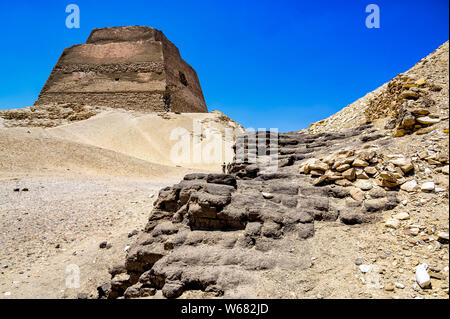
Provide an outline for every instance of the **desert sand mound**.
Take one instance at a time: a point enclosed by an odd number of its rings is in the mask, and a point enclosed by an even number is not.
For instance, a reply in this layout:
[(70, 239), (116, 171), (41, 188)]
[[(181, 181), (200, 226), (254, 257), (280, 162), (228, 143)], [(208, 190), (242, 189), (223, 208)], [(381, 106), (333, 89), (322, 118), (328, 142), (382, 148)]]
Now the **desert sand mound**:
[(116, 176), (153, 177), (170, 176), (173, 172), (179, 174), (183, 171), (188, 171), (188, 169), (170, 167), (152, 163), (112, 151), (93, 146), (83, 144), (53, 137), (47, 136), (45, 130), (39, 129), (32, 130), (16, 129), (0, 129), (0, 176), (18, 176), (25, 173), (29, 173), (45, 175), (53, 173), (60, 174), (68, 174), (73, 173), (87, 175), (109, 175)]
[[(30, 108), (2, 112), (3, 118), (3, 128), (0, 132), (5, 161), (1, 168), (12, 170), (18, 168), (35, 168), (35, 162), (42, 163), (42, 167), (52, 166), (64, 169), (78, 167), (89, 171), (91, 163), (94, 171), (103, 171), (130, 173), (130, 165), (142, 167), (133, 171), (138, 175), (148, 170), (148, 165), (142, 161), (173, 167), (177, 166), (219, 171), (223, 162), (230, 162), (233, 156), (232, 147), (236, 136), (243, 132), (242, 127), (217, 110), (210, 113), (154, 113), (146, 114), (116, 109), (104, 109), (94, 116), (77, 121), (59, 121), (62, 125), (51, 127), (39, 124), (47, 118), (57, 118), (58, 114), (51, 112), (41, 112)], [(15, 117), (10, 115), (27, 109), (27, 114), (40, 113), (40, 121), (23, 121), (22, 117)], [(194, 157), (194, 150), (202, 156)]]
[[(87, 120), (48, 129), (47, 133), (52, 136), (96, 146), (138, 158), (147, 161), (164, 165), (189, 167), (219, 170), (222, 163), (232, 161), (232, 147), (234, 140), (234, 135), (242, 132), (242, 127), (219, 112), (205, 113), (184, 113), (180, 114), (170, 113), (153, 113), (141, 115), (132, 114), (128, 112), (115, 110), (100, 114)], [(197, 161), (193, 155), (194, 147), (200, 147), (202, 151), (202, 158)], [(182, 146), (186, 141), (186, 148), (182, 153), (177, 153), (177, 145)], [(226, 132), (227, 128), (229, 132), (228, 137)]]

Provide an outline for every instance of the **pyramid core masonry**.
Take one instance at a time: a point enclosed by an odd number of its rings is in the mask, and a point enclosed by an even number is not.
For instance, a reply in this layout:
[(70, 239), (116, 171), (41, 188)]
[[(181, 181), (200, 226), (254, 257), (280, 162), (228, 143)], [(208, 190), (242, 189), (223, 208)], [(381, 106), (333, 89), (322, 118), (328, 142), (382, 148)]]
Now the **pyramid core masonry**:
[(196, 71), (181, 58), (178, 48), (166, 38), (162, 32), (153, 28), (138, 26), (112, 27), (93, 30), (86, 43), (73, 46), (65, 49), (41, 91), (35, 105), (74, 103), (84, 105), (94, 105), (112, 107), (148, 112), (159, 112), (163, 111), (180, 112), (208, 112)]

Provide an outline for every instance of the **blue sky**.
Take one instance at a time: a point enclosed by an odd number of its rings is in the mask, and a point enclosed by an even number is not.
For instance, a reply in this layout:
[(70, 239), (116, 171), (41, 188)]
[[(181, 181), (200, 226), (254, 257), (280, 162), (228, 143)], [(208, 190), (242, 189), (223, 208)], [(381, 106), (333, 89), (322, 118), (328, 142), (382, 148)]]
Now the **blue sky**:
[[(53, 1), (17, 0), (0, 2), (0, 28), (2, 35), (0, 46), (0, 62), (3, 75), (0, 79), (0, 108), (12, 108), (32, 105), (64, 48), (76, 44), (85, 42), (93, 28), (112, 26), (137, 25), (151, 26), (161, 30), (180, 50), (182, 57), (195, 68), (199, 76), (209, 110), (218, 109), (246, 127), (261, 128), (277, 127), (281, 132), (306, 128), (310, 123), (327, 117), (411, 67), (422, 58), (449, 39), (449, 5), (447, 0), (370, 1), (292, 1), (282, 0), (234, 1), (198, 0), (188, 1), (117, 0), (104, 1), (64, 0)], [(81, 10), (80, 29), (68, 29), (65, 25), (67, 4), (76, 3)], [(380, 7), (380, 29), (366, 29), (366, 6), (373, 3)]]

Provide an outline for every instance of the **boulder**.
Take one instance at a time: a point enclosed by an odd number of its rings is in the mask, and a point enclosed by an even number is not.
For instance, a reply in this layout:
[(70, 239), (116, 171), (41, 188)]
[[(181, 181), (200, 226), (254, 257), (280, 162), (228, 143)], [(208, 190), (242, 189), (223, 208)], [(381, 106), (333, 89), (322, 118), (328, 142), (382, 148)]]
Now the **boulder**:
[(335, 169), (337, 172), (341, 172), (345, 171), (351, 167), (349, 164), (344, 164), (346, 163), (342, 164), (336, 167)]
[(386, 171), (382, 171), (381, 173), (380, 171), (380, 176), (383, 180), (388, 182), (395, 183), (397, 182), (397, 178), (395, 177), (393, 173)]
[(350, 190), (350, 194), (353, 199), (357, 201), (363, 201), (365, 198), (365, 194), (361, 189), (357, 188), (353, 188)]
[(418, 184), (416, 180), (414, 179), (411, 180), (406, 182), (401, 185), (400, 188), (401, 189), (407, 192), (413, 192), (418, 189)]
[(373, 185), (371, 181), (366, 179), (358, 179), (354, 184), (354, 186), (362, 190), (367, 191), (373, 188)]
[(407, 134), (408, 132), (408, 131), (402, 128), (398, 128), (394, 131), (396, 132), (392, 135), (395, 137), (401, 137)]
[(425, 192), (427, 192), (434, 191), (435, 187), (435, 186), (434, 182), (426, 182), (421, 185), (421, 190)]
[(172, 298), (176, 298), (182, 295), (184, 291), (184, 286), (182, 282), (178, 281), (169, 281), (164, 284), (164, 285), (162, 289), (162, 293), (164, 297), (171, 299)]
[(269, 237), (276, 238), (281, 236), (281, 229), (280, 225), (272, 221), (266, 221), (263, 225), (261, 229), (261, 234), (266, 237)]
[(434, 129), (434, 127), (430, 127), (432, 126), (428, 127), (421, 128), (416, 131), (415, 132), (416, 135), (420, 135), (427, 134), (433, 131)]
[(357, 179), (361, 179), (365, 180), (369, 179), (369, 176), (361, 169), (357, 169), (356, 172), (356, 177)]
[(245, 235), (253, 237), (254, 236), (259, 236), (261, 233), (262, 224), (259, 222), (248, 222), (245, 229)]
[(116, 292), (112, 292), (111, 287), (111, 283), (110, 281), (106, 283), (105, 283), (97, 288), (98, 296), (99, 299), (113, 299), (118, 297), (120, 293)]
[(297, 195), (298, 193), (299, 186), (297, 185), (293, 185), (292, 183), (282, 182), (275, 182), (270, 184), (269, 189), (270, 193), (275, 193), (289, 195)]
[(427, 83), (425, 79), (426, 78), (422, 78), (418, 79), (415, 83), (417, 86), (421, 87), (426, 85)]
[(331, 186), (329, 190), (329, 195), (336, 198), (344, 198), (350, 195), (350, 191), (348, 188), (340, 186)]
[(313, 169), (314, 170), (310, 170), (311, 177), (312, 176), (322, 176), (324, 173), (325, 172), (321, 170), (317, 170)]
[(355, 211), (346, 210), (342, 212), (341, 211), (340, 218), (341, 222), (348, 225), (352, 225), (359, 224), (363, 223), (367, 221), (367, 219), (365, 215), (359, 212)]
[(364, 205), (366, 209), (368, 212), (372, 212), (381, 211), (385, 209), (388, 203), (386, 198), (380, 198), (378, 199), (373, 199), (365, 200)]
[(114, 292), (114, 290), (119, 291), (125, 291), (130, 285), (130, 275), (125, 273), (121, 273), (123, 274), (116, 275), (111, 281), (111, 288)]
[(401, 94), (401, 98), (405, 99), (409, 99), (416, 100), (421, 96), (416, 92), (408, 90), (406, 90)]
[(349, 180), (345, 179), (339, 179), (341, 180), (336, 180), (335, 183), (337, 185), (345, 187), (348, 187), (353, 185)]
[(411, 112), (411, 113), (416, 116), (425, 116), (431, 113), (430, 112), (428, 109), (424, 108), (416, 108), (409, 111)]
[(416, 121), (416, 117), (409, 113), (403, 117), (401, 124), (403, 128), (407, 128), (408, 129), (412, 128), (415, 125)]
[(314, 170), (325, 171), (329, 168), (327, 164), (317, 160), (309, 164), (309, 168), (310, 170)]
[(403, 157), (402, 158), (398, 158), (391, 161), (394, 165), (398, 166), (405, 174), (415, 168), (414, 167), (410, 159), (407, 159)]
[(193, 173), (185, 175), (183, 179), (186, 180), (201, 180), (206, 179), (207, 175), (208, 174), (198, 173)]
[(236, 179), (233, 175), (227, 174), (208, 174), (207, 179), (206, 177), (207, 183), (220, 184), (232, 186), (236, 189), (237, 185)]
[(387, 192), (382, 188), (377, 186), (374, 186), (367, 194), (373, 198), (382, 198), (387, 196)]
[(305, 224), (301, 224), (297, 225), (298, 233), (299, 238), (304, 239), (306, 239), (312, 237), (314, 234), (314, 224), (312, 223), (307, 223)]
[(313, 185), (317, 186), (321, 184), (322, 184), (329, 179), (329, 177), (325, 175), (323, 175), (317, 178), (313, 181)]
[(372, 176), (376, 174), (378, 172), (376, 168), (372, 166), (369, 166), (364, 168), (364, 173), (365, 171), (368, 175)]
[(353, 161), (352, 166), (357, 167), (365, 167), (370, 166), (368, 165), (370, 164), (365, 161), (361, 159), (358, 158)]
[(125, 264), (127, 271), (143, 272), (148, 269), (165, 255), (164, 248), (162, 247), (157, 248), (152, 245), (144, 246), (134, 245), (128, 253)]
[(123, 296), (127, 299), (134, 298), (138, 298), (154, 296), (156, 293), (156, 288), (150, 287), (146, 287), (141, 283), (137, 283), (127, 288)]
[(348, 180), (351, 181), (355, 180), (356, 176), (356, 172), (355, 168), (352, 168), (348, 169), (342, 173), (342, 176)]
[(330, 170), (328, 170), (324, 175), (326, 176), (328, 181), (335, 181), (341, 179), (343, 179), (342, 175), (339, 173), (334, 172)]
[(113, 277), (119, 274), (127, 272), (126, 271), (125, 263), (123, 262), (119, 262), (121, 263), (118, 263), (109, 268), (108, 272), (109, 272), (112, 277)]
[(416, 121), (422, 124), (429, 125), (435, 124), (441, 121), (440, 120), (439, 118), (433, 118), (426, 116), (424, 117), (420, 117), (416, 118)]

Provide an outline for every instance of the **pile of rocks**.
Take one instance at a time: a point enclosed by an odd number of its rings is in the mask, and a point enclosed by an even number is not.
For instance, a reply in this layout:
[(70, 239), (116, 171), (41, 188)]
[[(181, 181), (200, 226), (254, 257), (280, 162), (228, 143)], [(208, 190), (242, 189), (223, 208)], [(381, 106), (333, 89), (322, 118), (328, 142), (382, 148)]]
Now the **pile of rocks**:
[[(442, 166), (446, 164), (448, 164), (448, 154), (445, 154), (441, 152), (439, 153), (435, 152), (431, 152), (427, 150), (423, 150), (417, 154), (418, 158), (427, 162), (429, 165), (437, 167)], [(447, 176), (448, 174), (448, 167), (447, 170)]]
[(377, 149), (369, 144), (367, 149), (359, 151), (351, 150), (344, 150), (317, 159), (313, 158), (306, 161), (300, 166), (300, 173), (309, 174), (313, 177), (317, 177), (313, 182), (314, 185), (320, 185), (332, 183), (345, 187), (354, 186), (364, 191), (368, 191), (377, 185), (389, 189), (395, 189), (406, 182), (405, 176), (411, 175), (414, 171), (414, 166), (411, 159), (400, 156), (387, 160), (382, 154), (378, 154)]
[(6, 127), (53, 127), (74, 122), (88, 119), (96, 115), (101, 112), (101, 108), (96, 106), (81, 105), (77, 105), (73, 103), (67, 103), (58, 105), (54, 104), (50, 104), (28, 107), (30, 108), (25, 108), (6, 110), (0, 110), (0, 118), (4, 119), (4, 123)]
[(391, 81), (384, 92), (370, 102), (367, 114), (367, 120), (373, 120), (385, 117), (392, 117), (392, 120), (386, 125), (385, 129), (394, 129), (394, 137), (400, 137), (410, 133), (420, 134), (426, 134), (433, 130), (432, 125), (441, 122), (440, 115), (433, 112), (436, 103), (431, 97), (429, 92), (439, 92), (443, 87), (427, 82), (424, 77), (417, 80), (405, 75), (400, 75)]
[(423, 89), (427, 88), (434, 91), (440, 91), (442, 88), (436, 85), (431, 84), (429, 85), (424, 78), (422, 78), (414, 82), (401, 78), (406, 82), (402, 86), (403, 92), (399, 94), (402, 104), (397, 117), (395, 120), (396, 124), (396, 128), (394, 136), (398, 137), (415, 132), (417, 134), (425, 134), (430, 132), (433, 130), (432, 125), (440, 122), (441, 120), (439, 115), (431, 112), (430, 109), (436, 102), (427, 96), (428, 91)]

